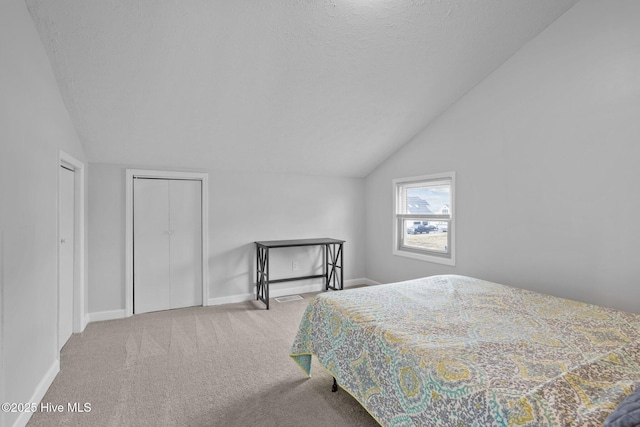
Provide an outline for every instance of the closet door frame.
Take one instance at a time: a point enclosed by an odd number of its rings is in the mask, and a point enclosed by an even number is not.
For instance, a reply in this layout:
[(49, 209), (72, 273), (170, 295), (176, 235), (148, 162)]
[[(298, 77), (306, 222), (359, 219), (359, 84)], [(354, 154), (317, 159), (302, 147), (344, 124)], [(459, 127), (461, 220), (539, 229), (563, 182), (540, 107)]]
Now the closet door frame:
[[(63, 166), (74, 171), (74, 214), (75, 218), (74, 225), (74, 260), (73, 283), (73, 318), (72, 329), (73, 333), (83, 332), (88, 322), (86, 310), (87, 304), (87, 286), (85, 266), (86, 260), (86, 248), (85, 244), (86, 228), (85, 219), (86, 209), (86, 205), (85, 182), (86, 184), (85, 164), (81, 161), (63, 151), (59, 151), (59, 156), (58, 169)], [(57, 290), (58, 308), (59, 311), (60, 285), (58, 276)], [(57, 232), (58, 242), (61, 240), (60, 231), (58, 228)], [(57, 206), (57, 215), (60, 216), (59, 206)], [(59, 335), (59, 325), (57, 325), (58, 333)], [(59, 351), (56, 356), (59, 358)]]
[(208, 287), (209, 279), (208, 254), (208, 213), (209, 209), (208, 196), (208, 173), (174, 171), (126, 169), (126, 204), (125, 269), (125, 317), (133, 316), (133, 294), (134, 290), (133, 259), (133, 208), (134, 194), (133, 187), (135, 178), (148, 178), (178, 180), (196, 180), (201, 181), (201, 210), (202, 225), (201, 230), (202, 254), (201, 271), (202, 283), (202, 306), (209, 306), (208, 299), (209, 291)]

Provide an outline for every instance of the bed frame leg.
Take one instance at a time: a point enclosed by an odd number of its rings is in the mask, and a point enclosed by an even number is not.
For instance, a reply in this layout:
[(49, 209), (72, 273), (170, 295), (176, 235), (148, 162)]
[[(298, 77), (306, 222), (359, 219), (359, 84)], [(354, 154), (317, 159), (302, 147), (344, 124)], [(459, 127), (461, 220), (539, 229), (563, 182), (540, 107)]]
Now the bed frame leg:
[(333, 383), (331, 391), (334, 392), (336, 392), (338, 389), (338, 385), (336, 380), (334, 376), (333, 381)]

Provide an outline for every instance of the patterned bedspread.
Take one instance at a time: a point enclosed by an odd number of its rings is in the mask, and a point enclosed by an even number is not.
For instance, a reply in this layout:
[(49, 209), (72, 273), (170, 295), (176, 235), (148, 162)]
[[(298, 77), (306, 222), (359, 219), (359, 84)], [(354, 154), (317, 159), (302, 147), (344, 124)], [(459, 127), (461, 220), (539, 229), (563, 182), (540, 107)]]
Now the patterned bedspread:
[(291, 350), (291, 357), (310, 375), (312, 354), (334, 376), (342, 388), (354, 396), (382, 426), (601, 426), (607, 415), (640, 384), (640, 315), (627, 313), (532, 292), (467, 277), (447, 275), (371, 287), (319, 294), (308, 306)]

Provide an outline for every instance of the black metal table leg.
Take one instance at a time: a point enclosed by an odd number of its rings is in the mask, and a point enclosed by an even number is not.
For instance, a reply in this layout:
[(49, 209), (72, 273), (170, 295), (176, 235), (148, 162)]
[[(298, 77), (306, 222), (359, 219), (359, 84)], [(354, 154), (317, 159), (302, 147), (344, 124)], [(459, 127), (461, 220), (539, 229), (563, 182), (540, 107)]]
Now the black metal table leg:
[(265, 289), (265, 297), (264, 301), (266, 305), (266, 309), (269, 310), (269, 278), (270, 270), (269, 265), (270, 267), (269, 260), (269, 248), (266, 248), (266, 279), (264, 287)]
[(261, 259), (260, 254), (261, 250), (259, 246), (256, 245), (256, 300), (259, 300), (260, 289), (261, 285), (261, 269), (260, 267), (261, 263)]
[(333, 290), (343, 290), (343, 243), (331, 244), (326, 245), (326, 267), (328, 271), (326, 283), (326, 290), (332, 289)]
[(344, 271), (342, 267), (343, 265), (343, 252), (344, 254), (343, 247), (343, 243), (340, 243), (340, 287), (341, 291), (343, 289), (344, 281)]
[(325, 243), (324, 248), (324, 256), (323, 273), (325, 281), (325, 291), (329, 291), (329, 245)]
[(269, 250), (270, 249), (258, 246), (256, 248), (256, 299), (262, 301), (266, 304), (266, 308), (269, 309)]

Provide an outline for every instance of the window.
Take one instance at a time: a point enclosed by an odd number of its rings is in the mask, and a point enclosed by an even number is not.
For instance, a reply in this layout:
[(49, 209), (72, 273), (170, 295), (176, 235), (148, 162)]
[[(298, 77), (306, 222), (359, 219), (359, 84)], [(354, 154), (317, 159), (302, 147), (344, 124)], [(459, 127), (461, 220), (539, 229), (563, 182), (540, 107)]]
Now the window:
[(448, 265), (455, 265), (454, 238), (454, 199), (455, 171), (440, 174), (398, 179), (393, 179), (394, 201), (394, 229), (393, 254)]

